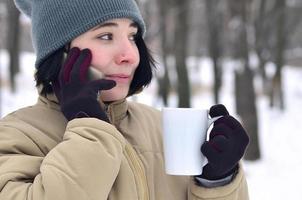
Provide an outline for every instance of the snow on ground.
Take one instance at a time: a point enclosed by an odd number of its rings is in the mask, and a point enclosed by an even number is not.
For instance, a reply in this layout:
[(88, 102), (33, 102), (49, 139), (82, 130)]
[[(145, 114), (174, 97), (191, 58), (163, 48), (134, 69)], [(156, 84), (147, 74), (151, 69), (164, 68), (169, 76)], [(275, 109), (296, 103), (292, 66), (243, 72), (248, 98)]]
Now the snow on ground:
[(276, 109), (272, 110), (268, 110), (268, 99), (262, 98), (258, 101), (258, 105), (260, 130), (260, 142), (262, 154), (262, 160), (255, 162), (245, 162), (245, 166), (250, 192), (251, 200), (268, 200), (272, 199), (276, 200), (287, 199), (293, 199), (297, 200), (302, 199), (301, 181), (302, 177), (302, 172), (301, 168), (302, 164), (302, 144), (301, 146), (302, 132), (301, 114), (302, 108), (302, 88), (299, 83), (302, 78), (302, 68), (286, 67), (284, 70), (284, 85), (285, 91), (286, 111), (282, 112)]
[[(244, 166), (248, 183), (250, 196), (250, 200), (280, 200), (287, 199), (298, 200), (302, 199), (301, 181), (302, 179), (302, 172), (301, 168), (302, 164), (302, 147), (301, 143), (302, 139), (302, 125), (301, 121), (302, 105), (302, 87), (300, 83), (302, 79), (302, 67), (290, 67), (286, 66), (284, 70), (284, 80), (286, 111), (282, 113), (280, 110), (268, 108), (268, 99), (262, 96), (259, 97), (257, 103), (259, 122), (260, 136), (261, 160), (254, 162), (244, 162)], [(27, 53), (23, 53), (21, 57), (21, 71), (17, 77), (17, 94), (12, 94), (8, 89), (7, 54), (0, 50), (0, 55), (1, 95), (0, 99), (1, 107), (1, 117), (21, 107), (34, 104), (37, 97), (33, 79), (34, 69), (34, 55)], [(201, 59), (197, 61), (201, 69), (197, 73), (196, 68), (192, 67), (190, 71), (192, 83), (202, 83), (203, 86), (201, 90), (196, 92), (192, 102), (193, 107), (209, 108), (213, 103), (213, 99), (210, 91), (213, 80), (210, 66), (211, 62), (207, 59)], [(232, 62), (226, 62), (221, 98), (223, 103), (228, 107), (230, 113), (234, 113), (233, 85)], [(160, 108), (161, 104), (155, 96), (156, 90), (156, 84), (155, 82), (141, 94), (132, 99)], [(169, 101), (171, 106), (177, 106), (177, 99), (173, 94)]]

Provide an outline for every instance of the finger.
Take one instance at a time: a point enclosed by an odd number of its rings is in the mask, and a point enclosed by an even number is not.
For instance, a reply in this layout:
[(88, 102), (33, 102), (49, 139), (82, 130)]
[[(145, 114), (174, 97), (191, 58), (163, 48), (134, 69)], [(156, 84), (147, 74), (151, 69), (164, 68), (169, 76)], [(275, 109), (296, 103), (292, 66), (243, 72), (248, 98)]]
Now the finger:
[(215, 125), (218, 124), (216, 125), (221, 124), (223, 124), (227, 126), (233, 130), (238, 129), (243, 129), (243, 128), (240, 122), (233, 117), (231, 116), (227, 116), (223, 117), (217, 120)]
[(215, 125), (210, 132), (209, 136), (209, 140), (210, 140), (217, 136), (221, 135), (227, 138), (233, 137), (232, 136), (232, 129), (231, 129), (227, 126), (224, 124), (217, 124), (219, 125)]
[(213, 106), (210, 109), (209, 114), (212, 118), (214, 117), (221, 116), (225, 116), (229, 115), (229, 113), (224, 105), (220, 104), (217, 104)]
[(209, 143), (212, 147), (213, 148), (218, 152), (221, 153), (227, 151), (228, 148), (229, 150), (230, 143), (229, 139), (223, 135), (219, 135), (213, 138), (213, 139), (209, 141)]
[(215, 161), (218, 156), (219, 152), (219, 151), (213, 147), (207, 140), (201, 147), (201, 151), (203, 155), (207, 158), (210, 163), (216, 162)]
[(237, 129), (234, 134), (235, 136), (236, 134), (236, 139), (241, 145), (244, 148), (244, 150), (249, 143), (249, 139), (250, 140), (248, 135), (246, 131), (243, 129), (244, 130)]
[(101, 79), (99, 80), (92, 81), (89, 83), (91, 87), (92, 87), (95, 92), (97, 92), (101, 90), (109, 90), (116, 86), (116, 82), (112, 80)]
[(85, 49), (83, 50), (82, 50), (78, 58), (71, 71), (71, 75), (70, 78), (71, 82), (79, 82), (77, 81), (83, 82), (86, 80), (87, 74), (88, 69), (91, 63), (92, 55), (90, 50), (89, 49)]
[(59, 75), (59, 79), (60, 85), (62, 85), (68, 82), (69, 82), (70, 77), (70, 73), (74, 64), (79, 56), (80, 52), (80, 49), (76, 47), (75, 47), (71, 49), (66, 60), (61, 68)]

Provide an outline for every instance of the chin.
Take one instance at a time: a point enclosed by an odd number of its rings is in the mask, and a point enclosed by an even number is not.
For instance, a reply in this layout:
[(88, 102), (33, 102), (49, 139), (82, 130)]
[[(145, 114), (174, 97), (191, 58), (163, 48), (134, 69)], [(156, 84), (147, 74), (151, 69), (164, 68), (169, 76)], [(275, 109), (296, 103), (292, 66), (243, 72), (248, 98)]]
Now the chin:
[(128, 91), (119, 91), (112, 89), (113, 90), (103, 91), (101, 95), (101, 100), (104, 102), (111, 102), (120, 100), (126, 98), (126, 97), (128, 93)]

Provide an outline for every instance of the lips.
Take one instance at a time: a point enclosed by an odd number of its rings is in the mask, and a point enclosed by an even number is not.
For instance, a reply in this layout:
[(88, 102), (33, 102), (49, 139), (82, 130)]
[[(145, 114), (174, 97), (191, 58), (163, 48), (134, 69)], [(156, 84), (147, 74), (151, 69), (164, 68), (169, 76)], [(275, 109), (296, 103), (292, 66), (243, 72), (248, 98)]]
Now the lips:
[(130, 80), (130, 76), (125, 74), (113, 74), (109, 75), (106, 75), (105, 78), (111, 80), (113, 80), (119, 83), (128, 83)]

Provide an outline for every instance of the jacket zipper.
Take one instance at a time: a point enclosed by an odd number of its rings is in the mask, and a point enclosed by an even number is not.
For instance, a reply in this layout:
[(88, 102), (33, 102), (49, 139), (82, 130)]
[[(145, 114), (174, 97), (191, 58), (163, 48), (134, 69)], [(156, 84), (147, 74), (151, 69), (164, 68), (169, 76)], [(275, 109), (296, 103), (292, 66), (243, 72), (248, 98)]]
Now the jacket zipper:
[[(139, 200), (149, 200), (149, 193), (148, 189), (147, 180), (144, 169), (143, 164), (139, 157), (134, 149), (128, 141), (126, 141), (125, 150), (125, 155), (133, 172), (137, 186), (138, 194), (141, 199)], [(114, 124), (113, 119), (113, 113), (111, 110), (111, 106), (105, 105), (104, 109), (111, 123)]]
[(103, 108), (105, 112), (106, 116), (107, 115), (109, 122), (111, 122), (113, 125), (112, 113), (110, 107), (110, 105), (104, 104), (103, 103)]
[(147, 183), (147, 179), (145, 173), (142, 162), (141, 161), (137, 154), (131, 145), (127, 142), (125, 148), (125, 155), (128, 161), (129, 159), (131, 168), (133, 168), (135, 179), (139, 189), (140, 188), (143, 190), (139, 190), (139, 198), (140, 196), (142, 200), (149, 200), (149, 195)]

